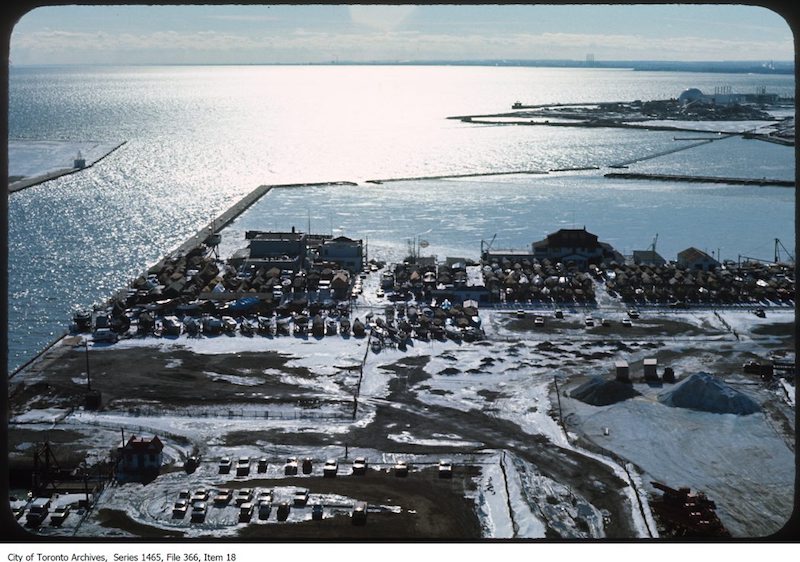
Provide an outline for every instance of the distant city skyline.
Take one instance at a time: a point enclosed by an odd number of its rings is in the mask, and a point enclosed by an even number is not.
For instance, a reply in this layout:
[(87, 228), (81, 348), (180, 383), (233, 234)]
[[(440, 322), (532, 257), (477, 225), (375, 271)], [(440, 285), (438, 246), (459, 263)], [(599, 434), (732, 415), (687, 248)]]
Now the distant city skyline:
[(541, 60), (765, 61), (792, 61), (795, 49), (791, 28), (780, 15), (764, 7), (736, 5), (664, 5), (371, 5), (305, 5), (131, 6), (44, 6), (28, 12), (15, 25), (10, 38), (10, 56), (13, 64), (236, 64), (430, 61), (484, 60), (488, 59)]

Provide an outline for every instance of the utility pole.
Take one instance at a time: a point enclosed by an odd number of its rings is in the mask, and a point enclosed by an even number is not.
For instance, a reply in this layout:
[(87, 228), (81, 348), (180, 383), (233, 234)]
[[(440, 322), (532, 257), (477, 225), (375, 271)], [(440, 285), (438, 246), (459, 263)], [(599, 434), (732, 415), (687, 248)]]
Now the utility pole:
[(559, 411), (559, 418), (562, 428), (566, 431), (564, 426), (562, 409), (560, 399), (560, 392), (558, 386), (558, 378), (557, 374), (554, 374), (554, 381), (556, 392)]
[(89, 359), (89, 352), (88, 337), (85, 341), (85, 347), (86, 351), (85, 355), (86, 361), (87, 383), (87, 389), (90, 393), (92, 389), (91, 386), (90, 370)]

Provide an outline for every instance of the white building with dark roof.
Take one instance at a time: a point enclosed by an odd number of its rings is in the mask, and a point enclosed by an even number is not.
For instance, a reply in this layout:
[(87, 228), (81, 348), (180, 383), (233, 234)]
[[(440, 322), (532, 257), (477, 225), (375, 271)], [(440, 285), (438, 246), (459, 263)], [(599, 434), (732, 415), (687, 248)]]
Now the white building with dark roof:
[(363, 269), (364, 256), (363, 251), (363, 244), (362, 240), (354, 240), (344, 236), (340, 236), (329, 240), (325, 240), (319, 248), (319, 257), (322, 261), (333, 262), (352, 273), (358, 272)]
[(159, 473), (163, 460), (163, 444), (157, 436), (148, 437), (132, 435), (126, 442), (120, 442), (117, 448), (117, 461), (116, 472), (118, 480), (133, 480), (150, 475)]

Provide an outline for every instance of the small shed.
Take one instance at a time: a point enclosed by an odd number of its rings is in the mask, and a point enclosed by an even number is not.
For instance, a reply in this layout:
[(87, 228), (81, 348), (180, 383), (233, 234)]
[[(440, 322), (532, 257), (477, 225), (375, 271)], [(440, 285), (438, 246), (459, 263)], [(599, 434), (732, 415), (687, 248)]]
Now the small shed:
[(645, 380), (650, 381), (658, 381), (659, 379), (657, 372), (657, 368), (658, 364), (657, 358), (645, 358), (643, 367), (644, 371), (644, 376)]
[(148, 437), (132, 435), (126, 442), (121, 442), (117, 449), (117, 473), (118, 479), (135, 479), (152, 475), (158, 473), (163, 462), (163, 442), (156, 436)]
[(629, 366), (627, 362), (628, 361), (620, 360), (615, 362), (616, 380), (622, 382), (630, 382), (629, 373)]

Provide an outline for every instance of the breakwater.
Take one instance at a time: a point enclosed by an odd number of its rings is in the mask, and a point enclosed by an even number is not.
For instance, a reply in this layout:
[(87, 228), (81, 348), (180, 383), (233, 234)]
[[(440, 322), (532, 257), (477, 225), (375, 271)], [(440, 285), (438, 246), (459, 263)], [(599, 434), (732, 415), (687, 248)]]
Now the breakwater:
[(63, 176), (73, 174), (88, 169), (97, 164), (128, 142), (124, 141), (114, 147), (96, 160), (82, 167), (63, 168), (44, 174), (30, 178), (24, 178), (14, 182), (10, 182), (8, 188), (8, 193), (16, 192)]
[[(622, 122), (600, 119), (596, 120), (554, 121), (547, 120), (543, 121), (526, 120), (514, 121), (492, 121), (465, 117), (461, 119), (465, 123), (499, 126), (538, 126), (561, 127), (594, 128), (605, 128), (636, 129), (654, 131), (668, 131), (691, 132), (695, 133), (700, 132), (695, 128), (691, 128), (665, 125), (641, 124)], [(713, 130), (705, 131), (701, 131), (710, 134), (718, 133), (731, 134), (730, 132)]]
[(519, 170), (515, 171), (491, 172), (483, 172), (460, 174), (449, 174), (429, 176), (408, 177), (381, 179), (366, 180), (366, 183), (379, 184), (391, 182), (408, 181), (431, 180), (457, 178), (480, 177), (489, 176), (510, 175), (521, 174), (519, 175), (530, 174), (546, 174), (549, 172), (542, 170)]
[(668, 181), (674, 181), (698, 183), (717, 183), (737, 185), (766, 186), (795, 187), (795, 182), (790, 180), (785, 180), (762, 178), (739, 178), (708, 176), (693, 176), (664, 174), (630, 173), (613, 172), (604, 174), (605, 178), (641, 180)]

